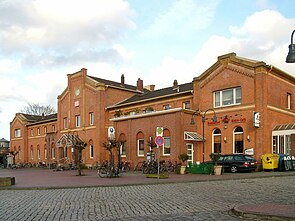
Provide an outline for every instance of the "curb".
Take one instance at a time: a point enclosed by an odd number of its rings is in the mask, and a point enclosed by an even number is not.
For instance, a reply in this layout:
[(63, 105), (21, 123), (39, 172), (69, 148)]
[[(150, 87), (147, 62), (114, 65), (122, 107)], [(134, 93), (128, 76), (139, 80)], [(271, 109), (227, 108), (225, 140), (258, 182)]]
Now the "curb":
[[(287, 220), (294, 221), (294, 216), (289, 216), (273, 214), (269, 214), (261, 212), (256, 212), (245, 209), (241, 209), (240, 207), (246, 206), (248, 205), (239, 205), (241, 206), (236, 206), (232, 208), (229, 212), (230, 212), (236, 216), (251, 219), (255, 219), (260, 218), (264, 220), (284, 221)], [(287, 205), (280, 205), (281, 207), (284, 206), (289, 206)]]

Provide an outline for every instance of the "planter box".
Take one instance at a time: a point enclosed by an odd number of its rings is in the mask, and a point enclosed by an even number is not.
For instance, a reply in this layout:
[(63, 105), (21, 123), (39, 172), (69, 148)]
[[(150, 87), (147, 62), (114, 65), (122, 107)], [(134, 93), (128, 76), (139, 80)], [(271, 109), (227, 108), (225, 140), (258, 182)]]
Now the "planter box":
[(0, 177), (0, 187), (15, 185), (15, 177)]

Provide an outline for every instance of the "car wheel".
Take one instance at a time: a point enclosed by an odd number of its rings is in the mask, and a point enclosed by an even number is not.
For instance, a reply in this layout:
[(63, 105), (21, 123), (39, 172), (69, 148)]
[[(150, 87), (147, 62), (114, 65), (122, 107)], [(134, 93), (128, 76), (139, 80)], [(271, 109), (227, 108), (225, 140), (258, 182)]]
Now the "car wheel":
[(237, 171), (237, 166), (233, 165), (232, 165), (230, 169), (232, 173), (236, 173), (238, 170)]

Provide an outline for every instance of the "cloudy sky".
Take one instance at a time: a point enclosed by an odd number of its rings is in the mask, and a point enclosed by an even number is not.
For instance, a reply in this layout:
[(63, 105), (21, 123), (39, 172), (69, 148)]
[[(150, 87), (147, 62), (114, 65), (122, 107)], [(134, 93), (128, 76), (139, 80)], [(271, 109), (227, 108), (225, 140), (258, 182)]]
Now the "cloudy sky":
[(216, 61), (218, 56), (234, 51), (239, 56), (263, 61), (273, 65), (295, 76), (295, 64), (289, 64), (285, 63), (292, 32), (295, 28), (294, 0), (249, 0), (245, 1), (229, 0), (151, 0), (145, 1), (131, 0), (0, 0), (0, 137), (9, 140), (9, 123), (13, 120), (15, 113), (19, 112), (29, 103), (57, 106), (57, 96), (67, 87), (67, 74), (75, 72), (87, 67), (89, 75), (116, 81), (120, 81), (120, 76), (124, 73), (126, 83), (135, 85), (138, 78), (143, 79), (144, 85), (155, 84), (157, 89), (170, 86), (176, 78), (179, 83), (187, 83), (207, 69)]

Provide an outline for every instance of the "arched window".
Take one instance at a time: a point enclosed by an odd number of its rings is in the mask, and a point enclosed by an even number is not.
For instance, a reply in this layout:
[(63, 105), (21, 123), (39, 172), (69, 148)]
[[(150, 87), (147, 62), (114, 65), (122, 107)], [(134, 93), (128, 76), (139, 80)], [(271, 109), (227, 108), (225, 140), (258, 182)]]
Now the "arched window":
[(121, 144), (120, 149), (120, 153), (122, 157), (126, 157), (126, 135), (122, 133), (122, 135), (121, 133), (119, 137), (119, 141)]
[(142, 156), (140, 157), (144, 156), (144, 134), (142, 132), (138, 132), (136, 137), (137, 141), (137, 148), (138, 156)]
[(221, 153), (221, 144), (222, 146), (221, 137), (221, 130), (217, 128), (217, 130), (216, 128), (213, 132), (213, 153)]
[(244, 139), (243, 128), (241, 127), (236, 127), (234, 130), (234, 135), (233, 139), (234, 143), (234, 153), (243, 153), (244, 149)]
[(164, 129), (163, 134), (164, 141), (163, 150), (163, 155), (169, 156), (171, 152), (170, 143), (170, 131), (168, 129)]

